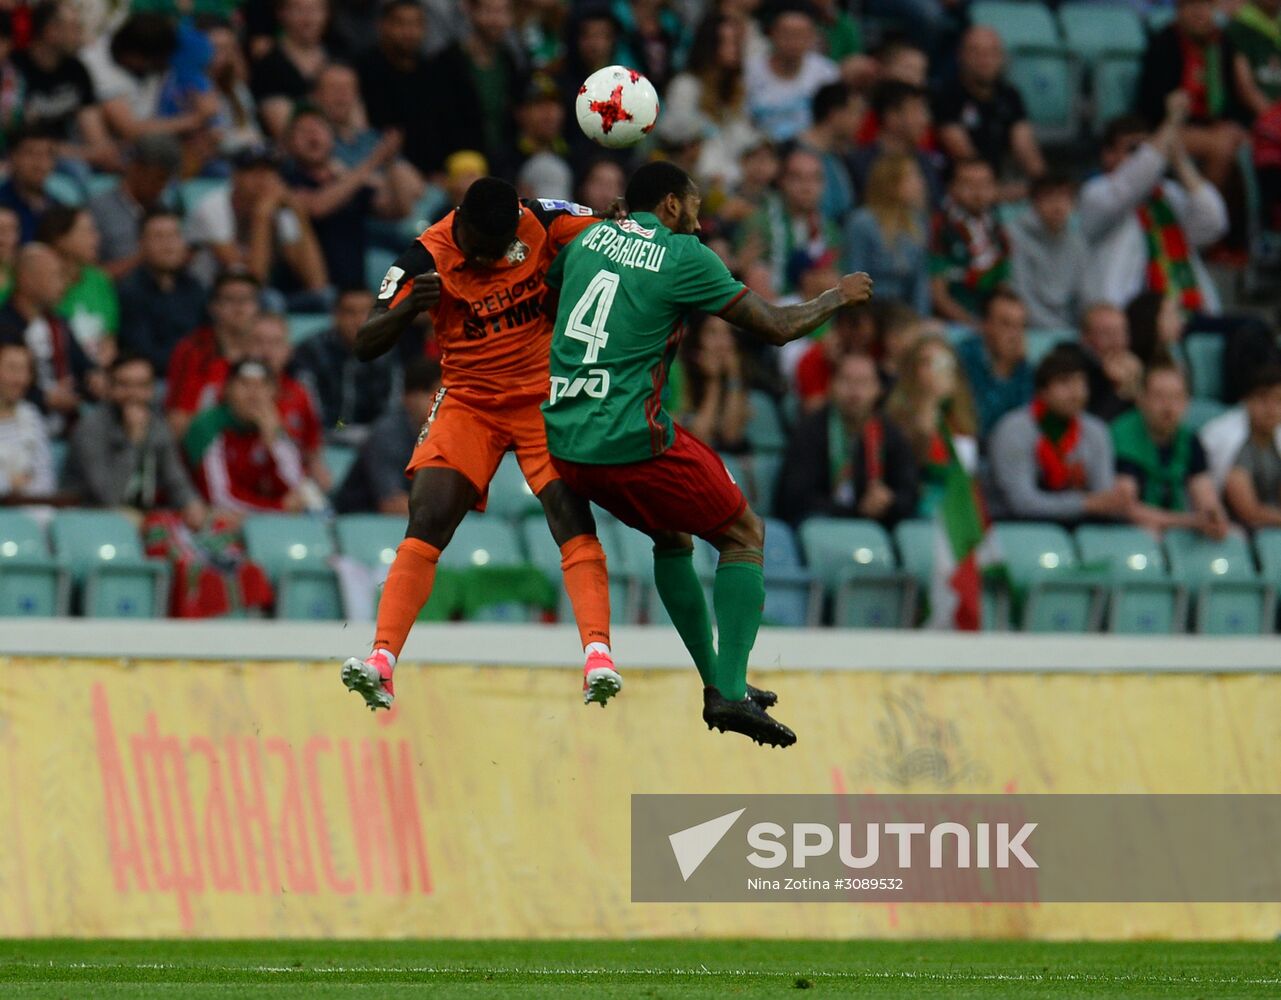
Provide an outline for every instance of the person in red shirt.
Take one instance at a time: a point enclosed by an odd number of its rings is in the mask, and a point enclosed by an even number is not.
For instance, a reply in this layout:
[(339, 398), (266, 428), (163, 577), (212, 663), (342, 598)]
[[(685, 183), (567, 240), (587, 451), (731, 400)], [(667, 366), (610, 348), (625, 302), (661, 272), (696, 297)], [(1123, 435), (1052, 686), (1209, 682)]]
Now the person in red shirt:
[(286, 318), (278, 313), (266, 312), (258, 315), (252, 326), (248, 340), (248, 356), (264, 362), (277, 382), (277, 409), (285, 429), (302, 451), (306, 473), (327, 493), (332, 485), (332, 477), (324, 461), (322, 429), (315, 402), (306, 388), (287, 372), (293, 352)]
[(270, 511), (300, 511), (306, 506), (307, 482), (298, 446), (286, 431), (277, 408), (277, 385), (267, 365), (257, 359), (242, 359), (231, 368), (219, 404), (205, 410), (191, 421), (182, 443), (197, 484), (207, 501), (216, 509), (237, 514)]
[(562, 570), (585, 652), (583, 700), (603, 704), (622, 687), (609, 650), (609, 605), (606, 566), (589, 505), (569, 491), (551, 463), (540, 405), (550, 392), (549, 358), (552, 320), (543, 310), (546, 271), (561, 248), (598, 220), (589, 208), (560, 200), (519, 200), (514, 187), (498, 178), (482, 177), (469, 186), (459, 207), (425, 231), (386, 273), (370, 317), (357, 336), (356, 355), (366, 361), (389, 351), (420, 314), (428, 312), (441, 350), (443, 382), (406, 471), (412, 478), (407, 536), (398, 549), (380, 599), (372, 655), (346, 660), (341, 674), (345, 686), (361, 694), (372, 711), (392, 706), (392, 671), (412, 625), (432, 592), (438, 558), (469, 509), (484, 510), (488, 485), (505, 453), (513, 450), (530, 488), (540, 501), (562, 556)]
[(217, 402), (231, 365), (246, 356), (250, 331), (259, 310), (260, 284), (249, 274), (228, 272), (219, 276), (214, 285), (208, 305), (210, 322), (182, 339), (175, 347), (168, 366), (165, 409), (176, 438), (181, 439), (195, 414)]

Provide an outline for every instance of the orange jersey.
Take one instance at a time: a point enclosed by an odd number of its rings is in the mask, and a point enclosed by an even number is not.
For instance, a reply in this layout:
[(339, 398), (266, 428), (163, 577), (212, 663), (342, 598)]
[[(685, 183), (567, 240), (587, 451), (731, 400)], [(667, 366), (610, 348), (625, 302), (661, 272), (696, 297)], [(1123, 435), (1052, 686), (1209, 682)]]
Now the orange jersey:
[(567, 202), (542, 199), (523, 202), (516, 236), (505, 259), (492, 267), (480, 268), (468, 263), (453, 240), (453, 212), (426, 230), (385, 276), (378, 298), (394, 306), (411, 291), (413, 276), (435, 269), (441, 280), (441, 298), (431, 314), (440, 352), (444, 387), (470, 397), (545, 392), (549, 382), (549, 351), (553, 320), (542, 312), (547, 270), (558, 251), (587, 227), (599, 221), (586, 207)]

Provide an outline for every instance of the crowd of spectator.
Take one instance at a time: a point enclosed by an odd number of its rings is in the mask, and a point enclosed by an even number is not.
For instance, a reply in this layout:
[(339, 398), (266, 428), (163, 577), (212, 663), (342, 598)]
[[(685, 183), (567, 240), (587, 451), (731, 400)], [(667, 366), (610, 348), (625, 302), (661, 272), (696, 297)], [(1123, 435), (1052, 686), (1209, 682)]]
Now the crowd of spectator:
[[(1281, 524), (1281, 360), (1270, 324), (1227, 309), (1207, 263), (1239, 263), (1247, 144), (1264, 225), (1281, 216), (1281, 4), (1276, 0), (1177, 0), (1144, 56), (1131, 111), (1068, 157), (1044, 149), (1009, 70), (999, 30), (967, 23), (965, 4), (941, 0), (790, 0), (770, 5), (747, 0), (211, 0), (102, 5), (46, 0), (0, 9), (0, 499), (177, 511), (191, 528), (261, 510), (405, 511), (403, 466), (441, 379), (434, 339), (422, 329), (377, 362), (358, 362), (353, 347), (379, 281), (367, 264), (396, 252), (450, 210), (477, 176), (506, 176), (527, 197), (575, 200), (603, 212), (621, 195), (629, 168), (649, 157), (665, 157), (689, 170), (703, 190), (702, 237), (756, 293), (778, 301), (812, 296), (852, 269), (874, 277), (875, 303), (841, 313), (810, 338), (780, 351), (751, 343), (717, 317), (697, 317), (679, 355), (670, 408), (725, 454), (751, 458), (753, 406), (776, 406), (792, 434), (770, 500), (794, 524), (814, 515), (863, 517), (889, 524), (935, 511), (947, 466), (957, 461), (980, 482), (993, 516), (1060, 521), (1123, 520), (1157, 531), (1177, 524), (1219, 537), (1231, 527)], [(586, 74), (617, 61), (644, 71), (663, 95), (656, 133), (636, 150), (598, 149), (574, 127), (573, 97)], [(1186, 422), (1190, 385), (1182, 345), (1191, 331), (1224, 338), (1224, 403), (1241, 403), (1196, 434)], [(326, 443), (360, 450), (341, 482), (325, 466)], [(1057, 331), (1060, 343), (1042, 357), (1029, 357), (1028, 330)]]

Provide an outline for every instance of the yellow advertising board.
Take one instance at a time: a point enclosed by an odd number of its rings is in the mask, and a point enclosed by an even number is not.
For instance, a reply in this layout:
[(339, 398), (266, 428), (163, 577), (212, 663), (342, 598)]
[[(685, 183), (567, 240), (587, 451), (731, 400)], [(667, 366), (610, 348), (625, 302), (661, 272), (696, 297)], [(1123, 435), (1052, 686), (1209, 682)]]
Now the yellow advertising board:
[(374, 716), (340, 686), (334, 664), (0, 659), (0, 936), (95, 936), (304, 937), (949, 936), (1271, 938), (1281, 929), (1281, 905), (1174, 904), (635, 904), (630, 901), (629, 817), (631, 793), (992, 792), (1281, 792), (1281, 681), (1275, 675), (1101, 674), (930, 674), (895, 672), (777, 672), (756, 677), (781, 693), (778, 716), (796, 728), (801, 742), (789, 751), (769, 750), (703, 728), (699, 685), (693, 671), (632, 671), (621, 698), (605, 710), (581, 705), (573, 670), (409, 665), (398, 673), (396, 710)]

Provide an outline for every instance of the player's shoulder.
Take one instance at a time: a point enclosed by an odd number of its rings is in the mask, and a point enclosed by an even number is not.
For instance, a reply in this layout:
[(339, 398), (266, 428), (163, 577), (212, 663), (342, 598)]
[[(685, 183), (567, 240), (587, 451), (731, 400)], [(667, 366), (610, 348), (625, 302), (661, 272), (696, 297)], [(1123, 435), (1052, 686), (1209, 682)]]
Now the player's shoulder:
[(566, 218), (588, 220), (597, 218), (596, 214), (590, 207), (575, 202), (559, 199), (534, 198), (521, 200), (522, 205), (545, 229), (549, 229), (558, 219)]

